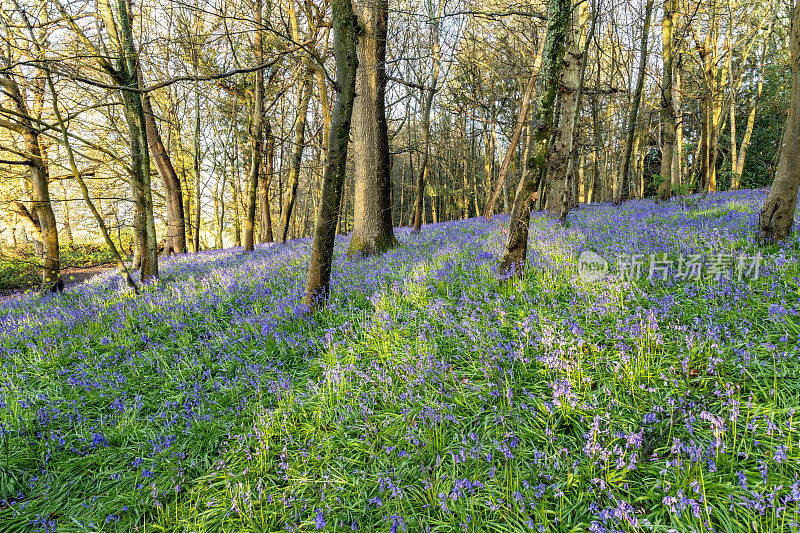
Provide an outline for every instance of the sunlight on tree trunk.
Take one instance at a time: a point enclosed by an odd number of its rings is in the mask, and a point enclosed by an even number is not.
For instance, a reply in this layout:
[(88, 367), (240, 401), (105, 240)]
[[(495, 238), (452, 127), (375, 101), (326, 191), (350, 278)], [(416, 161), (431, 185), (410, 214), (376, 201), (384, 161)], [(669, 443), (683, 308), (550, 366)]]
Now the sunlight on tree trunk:
[(348, 253), (353, 254), (368, 254), (387, 251), (396, 245), (392, 222), (390, 158), (385, 96), (386, 82), (385, 66), (387, 29), (389, 5), (387, 0), (358, 0), (356, 9), (361, 30), (358, 41), (358, 66), (353, 116), (353, 144), (355, 167), (354, 226)]

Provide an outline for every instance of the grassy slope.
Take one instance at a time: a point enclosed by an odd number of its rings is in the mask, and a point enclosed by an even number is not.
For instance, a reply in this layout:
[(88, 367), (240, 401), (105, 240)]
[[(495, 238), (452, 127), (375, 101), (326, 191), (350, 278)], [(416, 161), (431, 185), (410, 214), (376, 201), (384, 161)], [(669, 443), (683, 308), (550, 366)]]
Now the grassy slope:
[(575, 256), (586, 247), (612, 258), (616, 253), (697, 253), (755, 251), (751, 229), (764, 191), (723, 194), (667, 205), (633, 201), (621, 209), (599, 206), (575, 211), (566, 230), (543, 218), (532, 222), (530, 274), (524, 281), (500, 282), (494, 270), (503, 244), (504, 221), (472, 221), (427, 226), (419, 238), (400, 230), (401, 248), (377, 258), (336, 260), (333, 302), (323, 313), (307, 317), (300, 307), (307, 242), (259, 248), (251, 257), (232, 249), (165, 261), (162, 281), (136, 300), (109, 274), (60, 296), (27, 295), (0, 304), (0, 433), (0, 530), (47, 530), (248, 531), (305, 530), (414, 531), (679, 531), (796, 530), (800, 497), (797, 408), (800, 404), (797, 236), (786, 249), (772, 250), (758, 281), (582, 282), (578, 279)]

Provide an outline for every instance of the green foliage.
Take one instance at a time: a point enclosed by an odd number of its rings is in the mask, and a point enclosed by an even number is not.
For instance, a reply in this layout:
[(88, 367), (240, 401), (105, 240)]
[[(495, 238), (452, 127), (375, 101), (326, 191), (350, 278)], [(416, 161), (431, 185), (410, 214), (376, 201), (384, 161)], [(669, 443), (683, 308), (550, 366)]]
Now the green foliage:
[(16, 260), (11, 260), (4, 258), (0, 258), (0, 290), (10, 290), (27, 288), (36, 286), (40, 280), (40, 274), (37, 268), (33, 265)]

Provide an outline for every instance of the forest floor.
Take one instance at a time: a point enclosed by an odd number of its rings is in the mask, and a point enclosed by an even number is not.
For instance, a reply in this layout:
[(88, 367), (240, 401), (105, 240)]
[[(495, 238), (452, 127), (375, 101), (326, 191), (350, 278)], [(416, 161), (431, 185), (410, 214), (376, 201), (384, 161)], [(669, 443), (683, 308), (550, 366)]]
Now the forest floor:
[(248, 255), (237, 249), (204, 252), (163, 260), (159, 280), (136, 297), (115, 272), (105, 272), (56, 296), (30, 292), (0, 303), (0, 527), (1, 531), (410, 531), (594, 531), (797, 531), (800, 518), (800, 242), (796, 233), (785, 247), (758, 248), (754, 228), (766, 190), (623, 204), (584, 206), (570, 213), (566, 227), (541, 214), (532, 219), (527, 275), (504, 280), (496, 273), (508, 226), (505, 216), (424, 226), (420, 236), (398, 228), (399, 248), (375, 257), (346, 257), (347, 236), (337, 241), (331, 300), (325, 309), (310, 315), (302, 304), (308, 241), (262, 246)]

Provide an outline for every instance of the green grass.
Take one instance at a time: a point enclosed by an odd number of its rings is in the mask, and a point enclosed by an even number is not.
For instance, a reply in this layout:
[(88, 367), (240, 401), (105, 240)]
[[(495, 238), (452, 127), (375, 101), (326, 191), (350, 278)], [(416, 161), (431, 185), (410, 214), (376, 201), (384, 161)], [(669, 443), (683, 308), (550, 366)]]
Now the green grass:
[[(345, 257), (348, 241), (338, 243), (333, 298), (328, 307), (311, 316), (293, 312), (302, 295), (304, 256), (295, 249), (264, 247), (249, 255), (234, 251), (183, 256), (163, 263), (161, 283), (147, 287), (140, 297), (107, 288), (110, 276), (59, 297), (29, 295), (0, 312), (9, 325), (2, 335), (0, 492), (0, 530), (80, 531), (218, 532), (316, 531), (422, 531), (681, 532), (798, 531), (800, 394), (797, 239), (768, 258), (760, 279), (738, 281), (582, 283), (577, 276), (576, 255), (588, 238), (622, 247), (629, 237), (615, 217), (626, 213), (605, 208), (576, 213), (568, 230), (540, 217), (531, 226), (530, 270), (524, 278), (501, 281), (494, 270), (503, 241), (503, 221), (431, 225), (418, 238), (399, 231), (400, 248), (375, 258)], [(716, 241), (754, 254), (756, 248), (742, 221), (719, 216), (712, 207), (633, 203), (633, 207), (704, 228), (686, 238), (693, 247)], [(676, 228), (661, 222), (652, 229), (671, 236)], [(751, 211), (735, 208), (730, 216), (751, 217)]]

